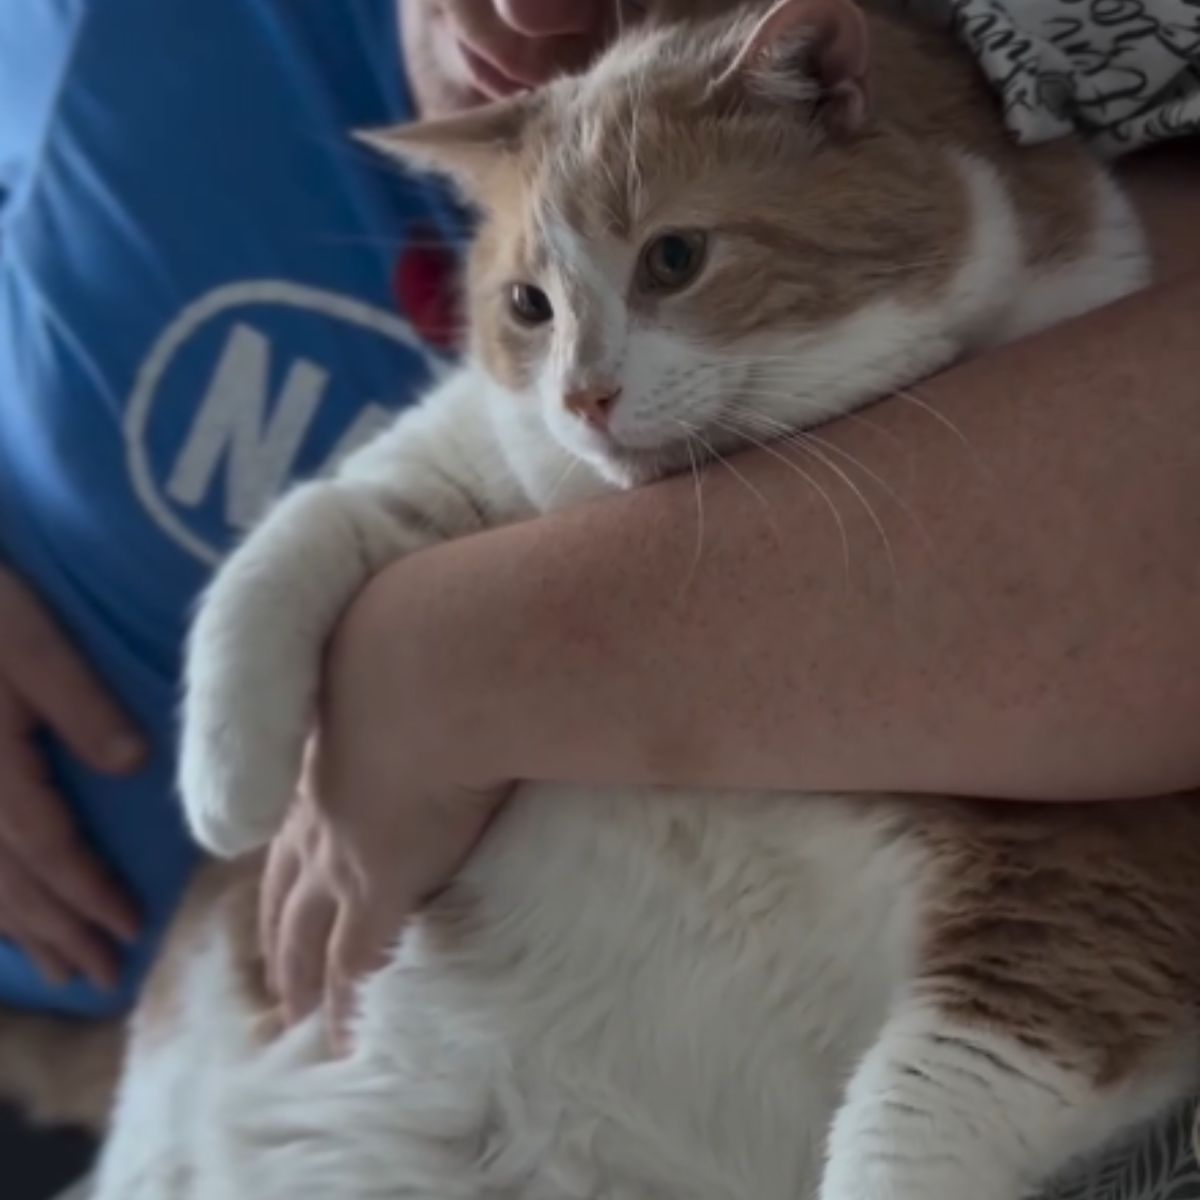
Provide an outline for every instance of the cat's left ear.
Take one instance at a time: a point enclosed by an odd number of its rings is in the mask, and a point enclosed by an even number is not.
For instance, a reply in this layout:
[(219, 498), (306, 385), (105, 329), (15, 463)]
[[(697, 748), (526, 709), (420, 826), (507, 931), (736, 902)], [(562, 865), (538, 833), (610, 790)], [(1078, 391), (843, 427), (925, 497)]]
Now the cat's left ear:
[(864, 125), (868, 114), (869, 35), (866, 18), (854, 0), (779, 0), (752, 29), (736, 58), (731, 72), (742, 76), (759, 92), (784, 98), (801, 96), (812, 101), (822, 122), (834, 132), (852, 135)]
[(378, 129), (357, 131), (353, 137), (387, 157), (417, 169), (442, 175), (458, 185), (468, 199), (482, 202), (498, 166), (517, 154), (537, 103), (535, 95), (523, 95), (475, 108), (453, 116)]

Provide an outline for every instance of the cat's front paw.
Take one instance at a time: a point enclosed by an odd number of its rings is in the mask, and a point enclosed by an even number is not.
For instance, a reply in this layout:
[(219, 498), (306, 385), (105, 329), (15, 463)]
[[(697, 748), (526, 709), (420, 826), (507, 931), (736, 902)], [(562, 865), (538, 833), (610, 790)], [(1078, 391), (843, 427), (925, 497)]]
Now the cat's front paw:
[(343, 610), (370, 575), (404, 550), (403, 529), (371, 493), (319, 482), (302, 486), (283, 499), (218, 572), (198, 611), (188, 648), (179, 783), (187, 819), (196, 838), (209, 850), (225, 858), (254, 849), (268, 841), (283, 824), (299, 778), (320, 684), (323, 649)]
[(231, 858), (259, 849), (274, 836), (291, 801), (298, 779), (297, 759), (302, 751), (273, 753), (268, 748), (276, 739), (251, 715), (237, 712), (236, 708), (210, 719), (195, 712), (196, 706), (189, 703), (179, 767), (179, 784), (185, 814), (193, 836), (204, 848), (218, 857)]
[(244, 572), (241, 559), (221, 574), (200, 608), (188, 649), (178, 781), (184, 810), (193, 835), (208, 851), (225, 858), (255, 850), (270, 840), (282, 825), (299, 779), (319, 670), (321, 638), (312, 633), (301, 587), (274, 583), (278, 571)]

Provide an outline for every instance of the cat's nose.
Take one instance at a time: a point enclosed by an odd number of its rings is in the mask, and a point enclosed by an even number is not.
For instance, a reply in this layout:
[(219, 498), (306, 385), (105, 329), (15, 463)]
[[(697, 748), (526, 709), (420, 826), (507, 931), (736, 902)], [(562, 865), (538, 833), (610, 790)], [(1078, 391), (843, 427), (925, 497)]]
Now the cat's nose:
[(564, 407), (570, 412), (579, 417), (594, 428), (605, 429), (622, 389), (609, 385), (577, 389), (566, 393), (563, 398)]

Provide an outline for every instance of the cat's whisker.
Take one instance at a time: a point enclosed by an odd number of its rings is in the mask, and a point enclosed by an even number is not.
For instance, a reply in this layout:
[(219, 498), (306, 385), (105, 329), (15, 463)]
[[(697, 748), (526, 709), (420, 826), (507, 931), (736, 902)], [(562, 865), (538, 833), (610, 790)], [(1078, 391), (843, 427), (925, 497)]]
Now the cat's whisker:
[(705, 529), (705, 523), (703, 499), (703, 478), (693, 445), (694, 428), (680, 419), (677, 423), (684, 432), (684, 444), (688, 454), (690, 470), (694, 482), (697, 522), (695, 547), (691, 563), (680, 592), (681, 597), (687, 594), (698, 569), (702, 557)]
[(546, 508), (551, 508), (558, 494), (581, 463), (580, 459), (572, 457), (565, 468), (548, 491), (545, 501)]
[(882, 490), (912, 524), (928, 550), (932, 553), (934, 549), (933, 541), (924, 525), (911, 506), (884, 478), (854, 455), (810, 430), (798, 430), (769, 415), (752, 410), (745, 410), (730, 415), (768, 429), (776, 434), (780, 443), (806, 443), (819, 446), (861, 472), (871, 481)]
[(963, 445), (978, 468), (990, 477), (990, 472), (974, 445), (957, 424), (911, 389), (897, 387), (888, 396), (904, 400), (928, 415), (949, 432)]
[(798, 421), (818, 421), (822, 423), (835, 419), (841, 415), (811, 401), (807, 401), (792, 391), (747, 387), (734, 390), (734, 399), (784, 402), (789, 412), (793, 414), (793, 419), (785, 426), (790, 429), (795, 428)]
[(734, 417), (748, 425), (771, 431), (781, 436), (795, 432), (797, 427), (794, 421), (789, 422), (757, 409), (751, 408), (729, 409), (727, 416)]
[(851, 569), (851, 559), (849, 538), (844, 519), (832, 497), (824, 487), (798, 464), (780, 452), (770, 443), (757, 438), (748, 431), (729, 426), (721, 421), (716, 421), (717, 426), (749, 442), (758, 449), (779, 461), (817, 492), (829, 510), (837, 528), (842, 546), (844, 571), (848, 583)]
[[(758, 422), (762, 428), (771, 430), (781, 435), (795, 431), (799, 417), (786, 421), (755, 408), (727, 409), (728, 411)], [(814, 409), (806, 414), (811, 420), (811, 427), (820, 427), (836, 421), (847, 420), (864, 423), (869, 427), (875, 427), (876, 423), (857, 413), (838, 413), (820, 409)], [(770, 391), (763, 389), (740, 389), (737, 394), (739, 399), (748, 400), (774, 401), (779, 400), (786, 401), (791, 408), (795, 408), (797, 403), (794, 394), (782, 391)], [(903, 448), (903, 442), (885, 430), (878, 429), (879, 435)]]
[(932, 554), (936, 549), (926, 527), (910, 504), (881, 476), (857, 457), (832, 442), (809, 431), (797, 431), (782, 440), (801, 442), (822, 447), (825, 451), (836, 455), (843, 461), (863, 472), (864, 475), (880, 488), (910, 522), (927, 549)]
[(781, 540), (781, 533), (775, 520), (771, 504), (759, 489), (745, 477), (739, 469), (696, 429), (692, 429), (692, 435), (707, 452), (711, 459), (725, 467), (755, 498), (763, 508), (767, 519), (777, 539)]
[[(907, 451), (908, 447), (903, 439), (861, 411), (821, 414), (830, 422), (838, 422), (845, 421), (862, 426), (902, 450)], [(738, 395), (747, 398), (778, 399), (796, 403), (795, 392), (752, 387), (736, 389)], [(794, 432), (795, 425), (781, 421), (757, 410), (749, 409), (744, 411), (767, 420), (776, 422), (780, 431)]]
[[(861, 487), (847, 472), (828, 456), (806, 442), (807, 434), (793, 432), (781, 439), (775, 445), (792, 444), (819, 462), (845, 485), (860, 503), (878, 533), (888, 558), (894, 579), (898, 576), (893, 545), (884, 525), (875, 508)], [(756, 442), (761, 448), (770, 452), (771, 447), (761, 442)], [(796, 464), (776, 450), (776, 454), (782, 456), (795, 468)], [(740, 430), (726, 425), (728, 431), (738, 434)]]
[(889, 562), (891, 574), (894, 582), (898, 581), (897, 567), (892, 542), (880, 517), (861, 487), (851, 478), (847, 472), (819, 450), (804, 442), (798, 440), (793, 443), (803, 452), (814, 458), (840, 479), (859, 501), (879, 535)]

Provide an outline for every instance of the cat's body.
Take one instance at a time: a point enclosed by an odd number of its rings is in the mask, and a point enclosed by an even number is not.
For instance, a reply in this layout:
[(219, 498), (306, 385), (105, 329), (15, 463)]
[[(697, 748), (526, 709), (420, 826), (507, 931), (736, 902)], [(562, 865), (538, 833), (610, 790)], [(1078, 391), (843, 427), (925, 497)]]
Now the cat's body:
[[(1084, 811), (911, 799), (678, 795), (525, 785), (467, 867), (364, 990), (354, 1058), (324, 1062), (315, 1021), (272, 1040), (252, 952), (254, 865), (216, 869), (194, 896), (138, 1018), (96, 1200), (802, 1200), (1011, 1200), (1184, 1092), (1200, 1067), (1200, 811), (1182, 801)], [(196, 830), (223, 853), (248, 848), (274, 831), (294, 780), (325, 634), (368, 573), (421, 546), (602, 492), (681, 465), (678, 428), (702, 428), (724, 449), (749, 425), (718, 421), (705, 406), (734, 400), (789, 429), (850, 408), (970, 352), (1119, 297), (1145, 278), (1137, 225), (1111, 182), (1074, 147), (1022, 153), (1006, 148), (989, 101), (951, 50), (874, 18), (879, 112), (894, 104), (900, 131), (858, 134), (857, 73), (835, 54), (847, 17), (824, 0), (788, 0), (765, 20), (630, 37), (582, 82), (411, 138), (410, 151), (474, 177), (492, 202), (472, 266), (475, 354), (432, 398), (348, 462), (335, 480), (304, 486), (282, 502), (222, 572), (199, 618), (190, 668), (182, 787)], [(823, 78), (819, 112), (787, 26), (797, 18), (817, 47), (805, 65)], [(737, 205), (696, 185), (701, 150), (733, 181)], [(771, 155), (801, 157), (808, 191), (776, 167), (782, 194), (761, 194)], [(672, 228), (714, 230), (636, 248), (664, 207)], [(765, 388), (754, 367), (787, 358)], [(508, 286), (536, 272), (538, 297)]]
[[(187, 965), (153, 995), (138, 1024), (96, 1200), (408, 1200), (790, 1200), (816, 1194), (826, 1134), (836, 1116), (824, 1200), (1015, 1200), (1065, 1164), (1161, 1109), (1194, 1083), (1198, 1066), (1195, 1009), (1183, 991), (1200, 986), (1200, 930), (1188, 881), (1200, 866), (1200, 821), (1186, 802), (1111, 807), (1095, 819), (1075, 811), (751, 796), (615, 798), (581, 789), (529, 789), (392, 965), (367, 984), (354, 1059), (328, 1064), (313, 1022), (269, 1045), (261, 1031), (263, 1008), (245, 972), (252, 906), (226, 902), (183, 942)], [(253, 894), (250, 873), (231, 886)]]

